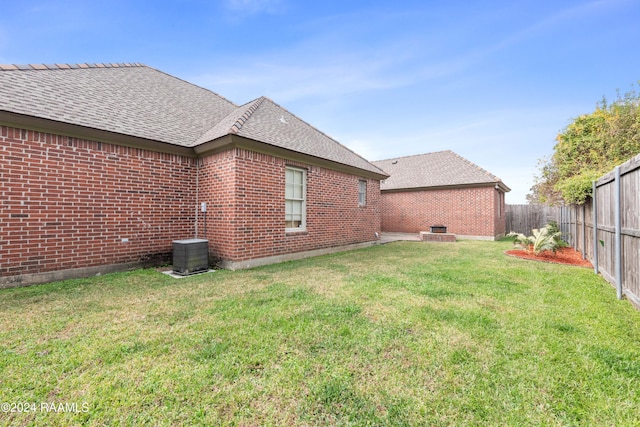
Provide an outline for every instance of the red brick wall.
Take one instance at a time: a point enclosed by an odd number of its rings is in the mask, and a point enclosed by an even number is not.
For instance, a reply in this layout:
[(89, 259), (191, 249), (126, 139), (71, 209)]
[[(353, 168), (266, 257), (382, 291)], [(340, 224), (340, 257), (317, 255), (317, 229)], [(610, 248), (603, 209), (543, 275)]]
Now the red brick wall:
[(233, 225), (236, 220), (236, 212), (235, 183), (236, 169), (234, 151), (231, 150), (215, 154), (199, 160), (198, 180), (198, 203), (207, 202), (206, 235), (204, 233), (204, 216), (199, 213), (198, 230), (198, 237), (209, 239), (209, 250), (213, 257), (236, 257), (234, 242), (236, 237)]
[(169, 258), (173, 240), (193, 237), (195, 196), (192, 192), (195, 160), (179, 156), (2, 126), (0, 130), (0, 235), (0, 277), (85, 267), (143, 261), (156, 257)]
[[(367, 206), (358, 207), (358, 182), (360, 178), (356, 176), (241, 149), (233, 149), (206, 157), (200, 170), (200, 202), (206, 201), (208, 206), (207, 219), (207, 237), (210, 241), (210, 250), (213, 257), (233, 261), (241, 261), (290, 253), (370, 241), (374, 240), (374, 233), (379, 232), (381, 218), (379, 180), (367, 180)], [(306, 232), (285, 233), (284, 216), (285, 166), (292, 166), (307, 169), (307, 211)]]
[[(492, 187), (479, 187), (477, 188), (447, 189), (426, 191), (386, 192), (382, 194), (382, 227), (383, 231), (415, 233), (422, 231), (429, 231), (431, 225), (447, 225), (447, 232), (462, 236), (494, 238), (504, 236), (505, 230), (504, 197), (500, 197), (498, 191)], [(501, 212), (497, 210), (501, 205)]]
[[(314, 166), (286, 161), (282, 159), (241, 149), (233, 149), (197, 160), (186, 157), (2, 126), (0, 137), (0, 276), (11, 276), (87, 267), (160, 259), (171, 262), (172, 240), (194, 237), (197, 205), (207, 201), (207, 232), (205, 237), (203, 214), (198, 217), (198, 237), (209, 238), (211, 257), (232, 261), (240, 261), (374, 240), (374, 233), (381, 230), (379, 181), (368, 179), (367, 206), (358, 207), (358, 185), (359, 177)], [(286, 164), (307, 169), (307, 230), (303, 233), (284, 233), (284, 185)]]

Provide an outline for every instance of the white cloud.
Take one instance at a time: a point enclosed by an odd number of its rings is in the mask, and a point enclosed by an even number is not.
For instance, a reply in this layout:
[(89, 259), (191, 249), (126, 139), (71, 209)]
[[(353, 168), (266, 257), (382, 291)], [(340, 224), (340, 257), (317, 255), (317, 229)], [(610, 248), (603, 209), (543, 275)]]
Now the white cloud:
[(339, 48), (321, 50), (302, 42), (296, 47), (282, 51), (237, 58), (233, 66), (224, 68), (216, 67), (216, 71), (195, 76), (191, 79), (198, 84), (213, 88), (219, 92), (235, 94), (247, 101), (260, 95), (266, 95), (283, 102), (312, 97), (329, 98), (367, 91), (389, 89), (407, 84), (401, 74), (394, 75), (393, 71), (399, 64), (399, 58), (391, 59), (382, 55), (370, 56), (365, 52), (341, 52)]
[(290, 48), (261, 54), (237, 55), (232, 66), (210, 68), (215, 70), (190, 77), (191, 81), (225, 94), (236, 102), (244, 102), (261, 95), (266, 95), (279, 102), (288, 102), (313, 98), (328, 99), (345, 97), (349, 95), (408, 87), (417, 83), (443, 78), (461, 71), (470, 65), (468, 58), (463, 57), (450, 59), (432, 60), (425, 64), (417, 65), (419, 52), (401, 52), (393, 45), (380, 45), (373, 49), (368, 47), (346, 48), (310, 39)]
[[(365, 92), (400, 88), (457, 74), (471, 66), (478, 59), (475, 52), (451, 53), (442, 38), (457, 37), (456, 28), (425, 29), (420, 21), (420, 27), (415, 26), (419, 19), (406, 10), (401, 11), (369, 9), (353, 14), (326, 16), (299, 24), (292, 23), (290, 29), (301, 36), (294, 42), (288, 40), (267, 50), (261, 50), (255, 45), (244, 45), (233, 56), (233, 60), (222, 66), (219, 60), (212, 61), (209, 69), (214, 71), (188, 77), (191, 81), (225, 94), (237, 102), (248, 101), (260, 95), (266, 95), (283, 102), (312, 98), (330, 99)], [(229, 8), (256, 10), (272, 5), (270, 1), (228, 0)], [(380, 28), (392, 28), (395, 30), (381, 33)], [(281, 2), (274, 2), (272, 6), (281, 6)]]

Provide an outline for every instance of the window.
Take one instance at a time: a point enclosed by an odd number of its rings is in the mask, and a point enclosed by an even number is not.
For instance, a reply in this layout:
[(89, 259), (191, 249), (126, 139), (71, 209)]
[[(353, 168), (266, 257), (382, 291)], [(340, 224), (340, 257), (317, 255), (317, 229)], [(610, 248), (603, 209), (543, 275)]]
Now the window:
[(363, 180), (359, 180), (358, 193), (358, 202), (359, 206), (364, 206), (367, 204), (366, 203), (367, 181)]
[(292, 231), (306, 229), (306, 171), (301, 169), (291, 168), (287, 167), (285, 172), (286, 176), (285, 189), (285, 229)]

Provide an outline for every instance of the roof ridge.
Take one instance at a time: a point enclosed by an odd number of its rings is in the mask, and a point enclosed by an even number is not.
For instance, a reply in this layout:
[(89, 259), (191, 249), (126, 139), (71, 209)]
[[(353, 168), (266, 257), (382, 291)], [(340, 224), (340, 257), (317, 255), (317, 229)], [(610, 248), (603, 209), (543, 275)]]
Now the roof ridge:
[(119, 68), (142, 67), (146, 67), (146, 65), (139, 63), (80, 63), (76, 64), (58, 63), (53, 64), (0, 64), (0, 71), (22, 71), (45, 70), (62, 70), (77, 69), (100, 68)]
[(287, 109), (283, 107), (268, 97), (262, 96), (263, 100), (267, 100), (279, 108), (285, 111), (290, 114), (298, 120), (305, 124), (319, 133), (330, 139), (332, 141), (367, 163), (371, 165), (377, 169), (384, 174), (388, 175), (386, 172), (368, 160), (334, 138), (312, 125)]
[(392, 158), (384, 159), (373, 161), (373, 163), (378, 162), (384, 162), (392, 160), (396, 160), (405, 159), (413, 157), (420, 157), (435, 154), (447, 152), (450, 152), (454, 154), (451, 150), (443, 150), (439, 151), (431, 152), (426, 153), (409, 155), (405, 156), (401, 156)]
[(230, 127), (229, 132), (233, 134), (237, 134), (243, 126), (249, 119), (253, 114), (266, 99), (264, 96), (258, 98), (243, 105), (237, 108), (242, 108), (247, 105), (251, 104), (243, 114), (236, 120), (234, 124)]
[(0, 71), (18, 71), (59, 70), (82, 69), (107, 68), (146, 68), (163, 74), (171, 78), (179, 80), (190, 85), (207, 91), (228, 102), (234, 106), (236, 106), (236, 104), (218, 93), (211, 90), (170, 74), (166, 72), (142, 63), (80, 63), (76, 64), (58, 63), (53, 64), (29, 64), (25, 65), (15, 64), (0, 64)]

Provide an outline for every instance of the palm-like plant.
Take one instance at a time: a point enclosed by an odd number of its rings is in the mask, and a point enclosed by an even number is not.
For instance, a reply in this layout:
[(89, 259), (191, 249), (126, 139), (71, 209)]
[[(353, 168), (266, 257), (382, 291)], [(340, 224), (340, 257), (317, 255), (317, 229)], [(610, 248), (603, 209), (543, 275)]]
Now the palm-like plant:
[(507, 235), (509, 237), (515, 237), (514, 244), (521, 247), (528, 252), (532, 250), (535, 255), (538, 255), (542, 252), (548, 250), (555, 252), (561, 245), (560, 237), (562, 232), (552, 232), (548, 226), (540, 229), (532, 229), (533, 236), (525, 236), (524, 234), (512, 232)]

